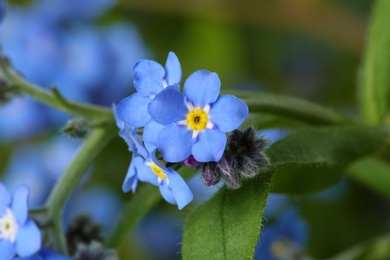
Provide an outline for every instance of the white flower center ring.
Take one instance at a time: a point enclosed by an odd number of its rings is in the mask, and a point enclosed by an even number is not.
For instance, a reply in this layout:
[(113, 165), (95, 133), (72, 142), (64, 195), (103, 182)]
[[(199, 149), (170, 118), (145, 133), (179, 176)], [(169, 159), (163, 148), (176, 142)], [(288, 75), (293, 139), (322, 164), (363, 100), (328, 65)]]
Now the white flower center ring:
[(14, 242), (15, 242), (18, 226), (15, 218), (10, 208), (7, 208), (6, 213), (0, 219), (0, 239), (6, 239), (13, 243)]

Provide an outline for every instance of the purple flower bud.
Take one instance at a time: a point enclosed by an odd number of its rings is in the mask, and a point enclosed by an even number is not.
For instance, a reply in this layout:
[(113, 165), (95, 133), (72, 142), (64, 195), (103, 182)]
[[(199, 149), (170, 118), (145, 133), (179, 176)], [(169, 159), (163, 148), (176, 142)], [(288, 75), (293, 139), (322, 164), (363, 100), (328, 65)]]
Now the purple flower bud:
[(201, 168), (199, 167), (203, 164), (202, 163), (197, 161), (193, 156), (194, 155), (190, 155), (188, 158), (183, 161), (183, 164), (187, 166), (188, 167), (194, 168), (196, 169)]
[(221, 171), (226, 183), (226, 184), (229, 188), (236, 189), (240, 187), (241, 185), (241, 177), (238, 172), (237, 170), (237, 166), (238, 166), (236, 157), (228, 151), (225, 151), (224, 155), (218, 163), (217, 165)]
[(203, 165), (202, 177), (206, 185), (209, 186), (217, 184), (220, 181), (222, 174), (220, 170), (217, 166), (217, 163), (213, 162), (208, 162)]

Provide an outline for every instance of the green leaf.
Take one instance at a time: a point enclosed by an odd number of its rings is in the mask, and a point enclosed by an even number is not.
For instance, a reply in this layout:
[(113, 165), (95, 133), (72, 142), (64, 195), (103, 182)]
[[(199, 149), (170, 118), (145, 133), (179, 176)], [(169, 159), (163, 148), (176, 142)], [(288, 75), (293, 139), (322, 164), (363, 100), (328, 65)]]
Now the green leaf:
[(338, 182), (342, 175), (346, 166), (354, 161), (371, 154), (378, 150), (382, 145), (388, 135), (388, 129), (380, 127), (354, 126), (340, 126), (336, 127), (328, 127), (299, 130), (272, 145), (266, 152), (274, 171), (273, 176), (273, 192), (290, 193), (288, 194), (302, 195), (314, 193), (326, 188)]
[(390, 92), (390, 47), (390, 31), (388, 27), (390, 23), (390, 1), (386, 0), (377, 0), (374, 7), (370, 31), (368, 41), (368, 47), (365, 55), (363, 77), (362, 85), (359, 94), (363, 119), (368, 123), (373, 124), (377, 124), (382, 123), (389, 108)]
[(363, 184), (386, 196), (390, 196), (390, 165), (377, 159), (373, 158), (366, 158), (356, 162), (349, 167), (347, 172), (350, 177)]
[(225, 91), (222, 93), (231, 93), (243, 99), (248, 106), (250, 113), (266, 113), (285, 117), (289, 119), (293, 119), (302, 122), (313, 125), (330, 125), (350, 123), (354, 120), (334, 110), (305, 100), (279, 95), (262, 92), (247, 91), (245, 92), (241, 91), (229, 92)]
[(224, 187), (211, 199), (197, 209), (189, 218), (184, 229), (183, 249), (183, 259), (232, 259), (236, 260), (253, 258), (256, 246), (260, 233), (262, 221), (262, 217), (270, 187), (270, 175), (261, 175), (255, 179), (245, 182), (241, 188), (236, 190), (229, 190)]

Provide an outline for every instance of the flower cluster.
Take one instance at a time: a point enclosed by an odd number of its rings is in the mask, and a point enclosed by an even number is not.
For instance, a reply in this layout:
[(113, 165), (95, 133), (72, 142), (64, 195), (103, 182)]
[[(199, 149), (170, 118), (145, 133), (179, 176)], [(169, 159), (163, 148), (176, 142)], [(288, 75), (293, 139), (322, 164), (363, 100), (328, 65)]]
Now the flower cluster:
[(170, 52), (166, 61), (165, 68), (156, 62), (148, 60), (142, 60), (133, 67), (134, 84), (137, 92), (121, 101), (114, 110), (121, 136), (127, 143), (132, 154), (132, 161), (122, 188), (126, 192), (130, 190), (135, 191), (138, 180), (150, 183), (159, 186), (163, 198), (170, 203), (175, 204), (181, 209), (191, 201), (193, 196), (182, 177), (172, 168), (167, 166), (179, 166), (183, 164), (197, 168), (204, 163), (220, 161), (224, 153), (227, 142), (226, 133), (237, 129), (244, 120), (248, 113), (248, 106), (240, 99), (231, 95), (219, 95), (221, 83), (217, 74), (206, 70), (200, 70), (195, 72), (188, 77), (184, 84), (183, 92), (180, 92), (180, 84), (182, 76), (181, 68), (178, 58), (174, 53)]
[(12, 197), (8, 192), (4, 186), (0, 182), (0, 259), (14, 259), (16, 254), (22, 257), (29, 257), (36, 253), (41, 248), (41, 235), (39, 230), (33, 220), (28, 217), (28, 201), (29, 189), (25, 186), (18, 187)]

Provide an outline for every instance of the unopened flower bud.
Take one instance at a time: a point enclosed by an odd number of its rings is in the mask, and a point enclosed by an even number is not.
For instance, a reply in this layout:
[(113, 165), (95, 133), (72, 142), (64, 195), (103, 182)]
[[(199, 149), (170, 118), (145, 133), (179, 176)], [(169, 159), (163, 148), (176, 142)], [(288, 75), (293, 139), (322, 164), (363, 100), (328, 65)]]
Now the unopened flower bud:
[(92, 241), (103, 241), (101, 234), (101, 226), (93, 222), (90, 216), (85, 214), (80, 214), (75, 217), (70, 223), (68, 229), (66, 233), (66, 238), (69, 250), (71, 254), (75, 253), (79, 243), (88, 244)]
[(221, 170), (217, 167), (217, 163), (215, 162), (208, 162), (203, 165), (202, 177), (206, 185), (209, 186), (217, 184), (220, 180), (222, 175)]
[(89, 121), (83, 118), (74, 118), (76, 119), (69, 120), (66, 124), (62, 130), (64, 134), (65, 134), (77, 139), (81, 139), (85, 138), (89, 131)]
[(224, 178), (228, 187), (234, 189), (238, 189), (241, 185), (241, 177), (238, 172), (237, 169), (238, 165), (237, 163), (237, 159), (229, 151), (225, 151), (221, 159), (217, 164), (217, 166), (221, 171), (222, 175)]
[(197, 161), (193, 156), (194, 155), (190, 155), (188, 158), (183, 161), (183, 164), (187, 166), (187, 167), (196, 168), (194, 169), (199, 169), (202, 164), (202, 163)]

